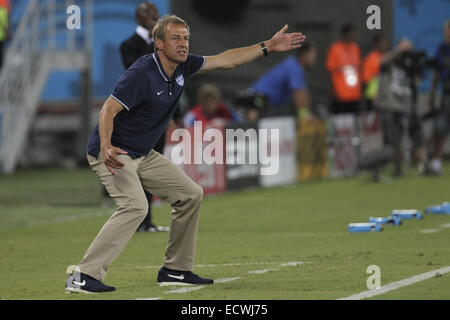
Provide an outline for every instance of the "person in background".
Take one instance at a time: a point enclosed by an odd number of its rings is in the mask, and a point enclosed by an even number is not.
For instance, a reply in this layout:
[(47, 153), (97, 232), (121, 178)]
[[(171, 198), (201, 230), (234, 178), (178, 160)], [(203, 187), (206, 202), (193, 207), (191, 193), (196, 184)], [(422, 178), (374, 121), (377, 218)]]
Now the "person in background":
[[(365, 111), (370, 112), (374, 110), (380, 111), (381, 119), (383, 127), (384, 142), (392, 147), (394, 151), (394, 171), (393, 175), (398, 177), (402, 175), (403, 150), (402, 145), (402, 139), (405, 128), (404, 122), (405, 116), (405, 111), (409, 106), (403, 105), (401, 110), (397, 109), (386, 109), (386, 106), (382, 107), (375, 105), (374, 101), (377, 97), (380, 85), (380, 81), (387, 81), (385, 80), (380, 80), (380, 74), (385, 73), (392, 72), (393, 62), (404, 53), (413, 49), (413, 44), (407, 39), (402, 39), (393, 50), (389, 50), (389, 43), (386, 35), (379, 33), (373, 37), (373, 48), (363, 60), (362, 71), (362, 77), (364, 88)], [(419, 167), (425, 163), (426, 157), (426, 150), (422, 141), (422, 137), (421, 132), (417, 131), (410, 135), (414, 146), (415, 157), (419, 164)], [(390, 86), (394, 85), (390, 82)]]
[(189, 127), (193, 126), (195, 121), (200, 121), (204, 123), (208, 123), (218, 121), (227, 121), (229, 120), (239, 122), (242, 120), (240, 115), (232, 109), (227, 107), (222, 101), (222, 96), (220, 91), (216, 85), (212, 84), (204, 84), (199, 89), (197, 95), (197, 105), (192, 108), (184, 117), (183, 119), (185, 127)]
[(360, 67), (361, 69), (361, 55), (359, 46), (355, 41), (355, 26), (350, 24), (345, 24), (341, 30), (341, 39), (331, 45), (328, 51), (326, 61), (326, 68), (330, 75), (332, 87), (331, 112), (333, 114), (349, 113), (358, 114), (360, 110), (361, 90)]
[[(154, 53), (154, 41), (151, 35), (153, 29), (160, 16), (157, 8), (152, 2), (142, 2), (137, 7), (135, 13), (136, 21), (138, 25), (134, 34), (120, 44), (120, 52), (124, 68), (127, 69), (139, 58), (144, 55)], [(153, 196), (146, 191), (144, 191), (148, 201), (148, 213), (136, 231), (141, 232), (148, 232), (169, 231), (169, 227), (156, 226), (152, 221), (152, 217), (151, 213), (152, 209), (151, 205)], [(163, 134), (153, 149), (162, 154), (164, 153), (165, 135)], [(179, 117), (179, 110), (173, 117)]]
[(160, 16), (158, 10), (154, 4), (150, 2), (142, 2), (137, 7), (135, 13), (135, 18), (138, 25), (134, 34), (120, 44), (120, 51), (123, 64), (127, 70), (139, 57), (154, 52), (154, 42), (151, 33)]
[(0, 0), (0, 71), (1, 69), (3, 64), (4, 58), (3, 60), (4, 53), (3, 55), (6, 40), (9, 38), (9, 21), (10, 5), (9, 0)]
[(305, 73), (305, 69), (312, 66), (315, 62), (317, 53), (314, 45), (310, 42), (304, 42), (302, 46), (296, 50), (296, 55), (291, 55), (268, 71), (267, 73), (263, 75), (251, 86), (251, 90), (256, 93), (264, 95), (271, 109), (279, 110), (288, 104), (291, 100), (295, 106), (295, 113), (302, 117), (311, 117), (310, 112), (310, 98)]
[(369, 52), (363, 61), (362, 68), (362, 78), (365, 89), (364, 92), (364, 97), (366, 101), (366, 106), (369, 111), (373, 110), (373, 100), (378, 92), (379, 79), (378, 77), (383, 66), (388, 64), (404, 52), (412, 49), (413, 45), (409, 40), (405, 39), (401, 40), (394, 50), (389, 51), (389, 45), (387, 36), (381, 33), (374, 36), (373, 41), (373, 50)]
[(438, 47), (436, 51), (435, 58), (436, 63), (435, 66), (430, 94), (429, 102), (431, 111), (436, 111), (436, 93), (439, 82), (442, 84), (442, 92), (441, 107), (436, 118), (435, 123), (433, 142), (433, 146), (434, 148), (431, 160), (427, 166), (426, 171), (427, 173), (439, 175), (442, 174), (442, 158), (444, 150), (444, 146), (446, 138), (450, 130), (450, 20), (446, 20), (444, 24), (444, 40)]

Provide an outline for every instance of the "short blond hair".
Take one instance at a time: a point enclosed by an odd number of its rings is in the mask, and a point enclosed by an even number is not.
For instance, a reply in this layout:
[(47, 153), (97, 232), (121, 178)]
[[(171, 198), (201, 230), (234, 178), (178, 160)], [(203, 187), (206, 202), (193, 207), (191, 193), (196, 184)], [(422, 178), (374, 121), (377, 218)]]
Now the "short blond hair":
[(211, 100), (220, 101), (222, 97), (219, 88), (215, 85), (211, 83), (206, 83), (201, 86), (198, 90), (197, 95), (197, 101), (199, 104), (203, 104), (209, 100)]
[(174, 24), (182, 25), (185, 26), (189, 33), (189, 26), (186, 21), (179, 17), (175, 15), (163, 15), (158, 21), (154, 27), (152, 33), (153, 38), (156, 39), (164, 40), (166, 30), (169, 23)]

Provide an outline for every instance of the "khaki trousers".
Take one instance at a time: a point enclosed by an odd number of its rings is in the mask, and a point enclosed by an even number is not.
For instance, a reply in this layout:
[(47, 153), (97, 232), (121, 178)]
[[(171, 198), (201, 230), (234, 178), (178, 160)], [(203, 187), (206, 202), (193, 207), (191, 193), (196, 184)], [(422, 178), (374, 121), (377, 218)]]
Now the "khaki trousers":
[(120, 169), (114, 169), (116, 175), (111, 174), (104, 164), (101, 151), (98, 160), (87, 154), (88, 161), (93, 171), (97, 174), (118, 208), (101, 229), (85, 254), (78, 266), (81, 272), (100, 280), (104, 279), (109, 265), (116, 259), (127, 244), (147, 214), (148, 204), (145, 194), (144, 189), (160, 198), (169, 202), (172, 206), (169, 238), (164, 261), (164, 267), (182, 271), (189, 271), (193, 269), (199, 216), (203, 193), (203, 189), (187, 176), (179, 167), (156, 151), (152, 150), (147, 156), (134, 159), (127, 155), (118, 155), (119, 159), (126, 165)]

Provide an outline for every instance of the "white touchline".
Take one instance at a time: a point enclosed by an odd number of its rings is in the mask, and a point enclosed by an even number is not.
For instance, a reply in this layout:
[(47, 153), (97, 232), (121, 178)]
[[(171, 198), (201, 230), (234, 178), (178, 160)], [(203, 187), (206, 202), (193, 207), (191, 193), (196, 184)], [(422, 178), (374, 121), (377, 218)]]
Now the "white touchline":
[(241, 278), (239, 277), (233, 277), (229, 278), (222, 278), (216, 279), (215, 278), (214, 283), (221, 283), (230, 282)]
[(295, 262), (291, 262), (281, 263), (280, 265), (281, 267), (290, 266), (296, 266), (304, 264), (306, 262), (298, 261), (293, 261)]
[[(201, 266), (205, 267), (220, 266), (230, 266), (253, 265), (262, 265), (275, 264), (281, 266), (279, 267), (296, 266), (301, 265), (305, 263), (300, 261), (295, 261), (291, 262), (282, 262), (284, 263), (276, 262), (259, 262), (237, 263), (215, 264), (196, 265), (197, 267)], [(192, 287), (185, 287), (178, 289), (173, 289), (165, 292), (163, 292), (167, 294), (174, 293), (185, 293), (201, 289), (206, 286), (194, 286)], [(242, 278), (238, 276), (237, 277), (223, 278), (219, 278), (214, 280), (215, 283), (223, 283), (230, 282)], [(260, 274), (264, 273), (268, 271), (277, 271), (281, 269), (275, 268), (268, 269), (249, 271), (249, 273)], [(156, 300), (163, 299), (163, 297), (157, 297), (153, 298), (138, 298), (135, 300)], [(160, 268), (160, 266), (151, 266), (139, 267), (136, 268)]]
[(175, 289), (164, 292), (165, 293), (185, 293), (197, 290), (204, 288), (204, 286), (198, 286), (194, 287), (184, 287), (179, 289)]
[[(259, 265), (278, 265), (282, 267), (289, 266), (295, 266), (304, 264), (306, 262), (298, 261), (295, 261), (291, 262), (255, 262), (235, 263), (213, 264), (201, 264), (195, 265), (196, 269), (198, 267), (223, 267), (238, 266)], [(150, 265), (148, 266), (138, 266), (135, 268), (142, 269), (151, 269), (155, 268), (156, 269), (162, 267), (159, 265)]]
[(428, 229), (424, 229), (420, 230), (420, 233), (435, 233), (439, 231), (440, 230), (435, 228), (432, 228)]
[(249, 274), (261, 274), (266, 273), (270, 271), (278, 271), (281, 269), (277, 268), (271, 268), (267, 269), (257, 270), (248, 271)]
[(422, 281), (428, 279), (450, 272), (450, 266), (449, 266), (434, 270), (424, 273), (405, 279), (387, 284), (378, 289), (368, 290), (352, 295), (348, 297), (336, 299), (339, 300), (358, 300), (368, 298), (388, 292), (402, 287), (408, 286), (414, 283)]

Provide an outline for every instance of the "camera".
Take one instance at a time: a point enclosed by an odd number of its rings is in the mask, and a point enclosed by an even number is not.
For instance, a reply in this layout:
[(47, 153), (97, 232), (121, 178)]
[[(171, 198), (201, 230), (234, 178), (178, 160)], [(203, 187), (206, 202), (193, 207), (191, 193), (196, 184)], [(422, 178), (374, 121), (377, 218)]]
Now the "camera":
[(246, 89), (239, 92), (235, 95), (235, 97), (234, 101), (237, 108), (252, 109), (261, 110), (267, 107), (268, 107), (268, 101), (266, 96), (262, 94), (255, 92), (254, 91), (250, 89)]
[(429, 59), (425, 51), (421, 50), (409, 50), (411, 51), (406, 51), (401, 54), (394, 62), (401, 68), (406, 71), (408, 75), (413, 76), (421, 76), (427, 68), (434, 65), (434, 61)]

